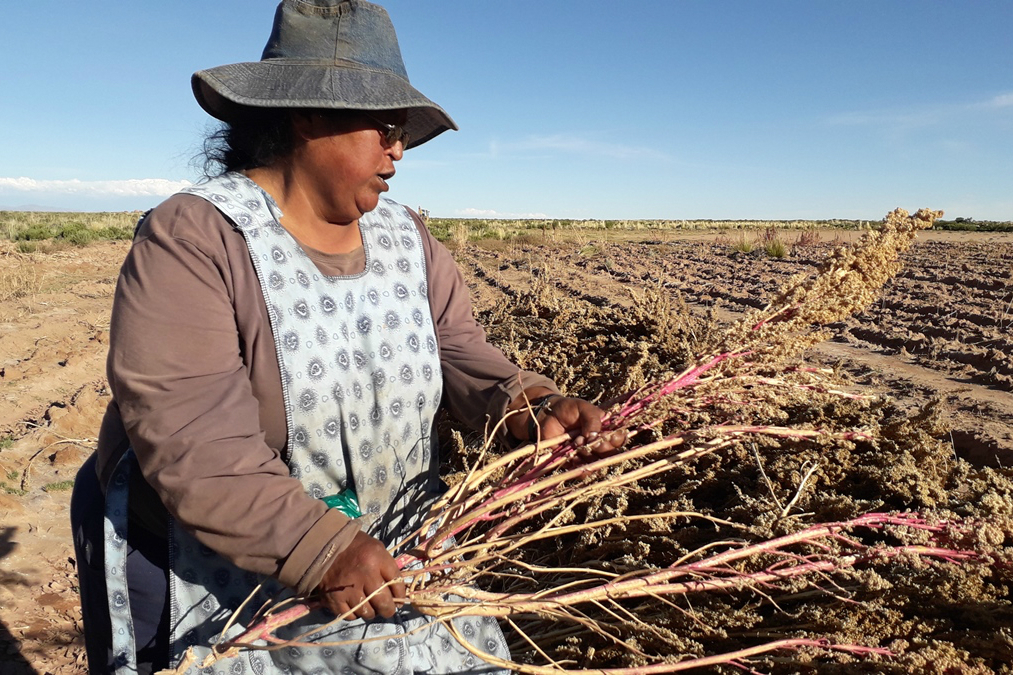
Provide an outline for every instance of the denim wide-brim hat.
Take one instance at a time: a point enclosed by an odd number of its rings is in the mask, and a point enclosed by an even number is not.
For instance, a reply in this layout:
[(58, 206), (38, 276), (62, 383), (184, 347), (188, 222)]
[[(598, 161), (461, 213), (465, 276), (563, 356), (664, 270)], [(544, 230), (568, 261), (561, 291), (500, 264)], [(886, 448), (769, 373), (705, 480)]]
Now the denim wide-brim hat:
[(447, 130), (459, 128), (447, 113), (410, 84), (393, 25), (385, 8), (359, 0), (283, 0), (278, 7), (271, 34), (260, 61), (231, 64), (195, 72), (191, 82), (196, 99), (203, 109), (219, 120), (230, 122), (239, 118), (251, 108), (349, 109), (370, 111), (405, 110), (408, 114), (405, 129), (410, 136), (409, 148), (419, 145)]

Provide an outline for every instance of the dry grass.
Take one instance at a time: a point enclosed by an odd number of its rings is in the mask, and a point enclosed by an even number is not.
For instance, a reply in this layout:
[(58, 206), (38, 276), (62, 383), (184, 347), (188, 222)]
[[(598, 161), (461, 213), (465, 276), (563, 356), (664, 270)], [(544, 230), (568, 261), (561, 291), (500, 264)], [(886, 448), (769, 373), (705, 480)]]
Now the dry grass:
[(785, 242), (778, 228), (774, 227), (768, 227), (764, 231), (758, 238), (758, 243), (760, 247), (768, 256), (776, 258), (782, 258), (786, 256), (788, 252), (788, 246)]
[[(730, 247), (734, 251), (747, 254), (759, 249), (770, 257), (783, 258), (790, 252), (790, 247), (786, 242), (779, 229), (775, 227), (768, 227), (762, 233), (750, 238), (745, 231), (739, 230), (734, 237), (727, 231), (723, 231), (715, 241), (721, 245)], [(814, 232), (814, 230), (806, 230), (806, 232)]]
[(0, 239), (16, 240), (24, 232), (38, 228), (57, 229), (69, 223), (78, 223), (84, 227), (96, 230), (115, 228), (132, 230), (140, 215), (140, 212), (45, 212), (23, 211), (0, 211)]
[(102, 213), (65, 213), (0, 211), (0, 240), (12, 240), (18, 252), (24, 254), (50, 254), (88, 245), (96, 241), (113, 240), (131, 240), (139, 216), (138, 212)]
[(41, 278), (32, 257), (6, 247), (0, 250), (0, 304), (0, 319), (5, 319), (32, 311), (34, 300), (41, 287)]
[(744, 233), (740, 232), (739, 236), (730, 244), (734, 250), (744, 253), (750, 253), (754, 247), (753, 241), (749, 240)]
[(463, 222), (457, 222), (452, 226), (450, 238), (448, 242), (449, 247), (453, 250), (459, 250), (465, 247), (469, 243), (470, 237), (469, 229), (467, 224)]

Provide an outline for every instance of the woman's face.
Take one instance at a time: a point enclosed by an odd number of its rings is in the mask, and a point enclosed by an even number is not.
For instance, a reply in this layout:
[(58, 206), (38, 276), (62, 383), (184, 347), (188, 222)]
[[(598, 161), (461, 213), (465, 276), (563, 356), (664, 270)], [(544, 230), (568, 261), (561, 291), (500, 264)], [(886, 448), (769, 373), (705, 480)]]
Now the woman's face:
[(298, 171), (308, 198), (321, 218), (332, 223), (350, 223), (376, 208), (381, 193), (389, 189), (388, 182), (395, 174), (394, 163), (402, 158), (404, 149), (401, 141), (391, 144), (386, 141), (386, 132), (377, 121), (392, 124), (404, 123), (405, 113), (396, 111), (381, 111), (368, 115), (352, 112), (298, 114), (294, 121), (296, 131), (304, 141), (293, 154), (293, 162)]

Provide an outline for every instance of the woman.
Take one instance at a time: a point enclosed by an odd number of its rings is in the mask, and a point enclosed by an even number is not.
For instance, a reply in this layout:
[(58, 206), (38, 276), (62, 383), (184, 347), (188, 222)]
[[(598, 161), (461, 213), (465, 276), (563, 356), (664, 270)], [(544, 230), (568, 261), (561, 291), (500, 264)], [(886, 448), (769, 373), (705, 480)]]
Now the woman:
[[(194, 74), (193, 89), (200, 106), (225, 124), (210, 155), (225, 171), (166, 200), (142, 219), (118, 281), (111, 326), (108, 372), (113, 398), (103, 423), (98, 453), (81, 469), (72, 506), (90, 672), (156, 670), (177, 664), (188, 646), (202, 657), (257, 583), (268, 581), (253, 609), (273, 593), (317, 594), (324, 608), (280, 634), (295, 637), (340, 615), (348, 618), (312, 638), (319, 643), (358, 643), (249, 653), (217, 665), (218, 672), (493, 672), (440, 627), (401, 603), (404, 593), (390, 549), (413, 529), (441, 487), (433, 419), (440, 404), (479, 430), (514, 409), (505, 425), (513, 442), (570, 431), (588, 440), (587, 453), (607, 453), (626, 439), (599, 438), (601, 410), (583, 400), (561, 397), (551, 380), (515, 367), (488, 343), (472, 315), (467, 289), (450, 256), (411, 211), (382, 197), (404, 151), (457, 126), (442, 109), (409, 85), (391, 22), (382, 7), (355, 0), (283, 0), (261, 62), (226, 65)], [(478, 649), (504, 657), (507, 650), (495, 621), (462, 618), (457, 628)], [(249, 608), (227, 634), (241, 631)]]

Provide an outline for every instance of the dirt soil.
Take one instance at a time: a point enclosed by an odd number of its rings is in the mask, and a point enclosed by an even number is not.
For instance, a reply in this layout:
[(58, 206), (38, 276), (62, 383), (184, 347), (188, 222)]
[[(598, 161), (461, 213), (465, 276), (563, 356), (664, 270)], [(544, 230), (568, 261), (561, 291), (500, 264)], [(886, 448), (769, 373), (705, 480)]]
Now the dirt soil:
[[(117, 271), (128, 244), (104, 243), (32, 258), (41, 286), (33, 296), (0, 304), (0, 601), (0, 671), (6, 674), (85, 672), (74, 558), (68, 519), (69, 483), (94, 446), (101, 418), (109, 397), (104, 375), (110, 309)], [(914, 414), (935, 400), (936, 440), (976, 467), (1013, 467), (1013, 337), (1013, 235), (927, 232), (904, 257), (906, 267), (868, 311), (833, 327), (834, 337), (816, 348), (810, 359), (835, 368), (862, 390), (893, 396), (893, 415)], [(665, 232), (633, 238), (607, 238), (470, 245), (456, 252), (480, 315), (488, 320), (506, 300), (525, 294), (536, 283), (550, 285), (556, 292), (595, 307), (629, 306), (632, 292), (660, 289), (676, 302), (680, 296), (694, 315), (710, 315), (728, 322), (744, 309), (759, 306), (791, 274), (814, 269), (836, 241), (854, 237), (854, 233), (822, 232), (815, 242), (792, 247), (787, 258), (770, 258), (761, 252), (739, 253), (730, 244), (734, 234)], [(997, 648), (995, 660), (956, 668), (950, 672), (996, 672), (1005, 652)], [(0, 266), (12, 260), (0, 255)]]
[[(110, 312), (116, 277), (129, 244), (116, 242), (31, 257), (39, 289), (32, 295), (0, 304), (0, 483), (0, 635), (0, 670), (4, 673), (79, 673), (87, 671), (84, 656), (74, 554), (69, 525), (70, 484), (83, 460), (94, 450), (99, 425), (109, 398), (104, 370)], [(0, 265), (28, 264), (8, 254), (0, 257)]]
[[(816, 347), (813, 359), (851, 371), (860, 385), (911, 402), (942, 398), (955, 452), (980, 464), (1013, 466), (1013, 304), (1013, 233), (921, 232), (914, 247), (902, 257), (904, 270), (884, 288), (879, 301), (865, 312), (833, 327), (834, 338)], [(629, 302), (634, 293), (659, 286), (681, 295), (693, 310), (711, 310), (721, 319), (733, 319), (744, 310), (763, 307), (773, 292), (793, 274), (813, 273), (834, 246), (856, 240), (860, 234), (848, 231), (822, 232), (816, 245), (792, 247), (788, 256), (774, 259), (757, 250), (741, 253), (728, 244), (738, 235), (664, 232), (654, 240), (617, 242), (589, 239), (578, 243), (557, 242), (534, 246), (512, 245), (485, 247), (471, 246), (457, 255), (473, 293), (477, 313), (495, 307), (530, 288), (533, 279), (543, 277), (566, 296), (602, 307)]]

